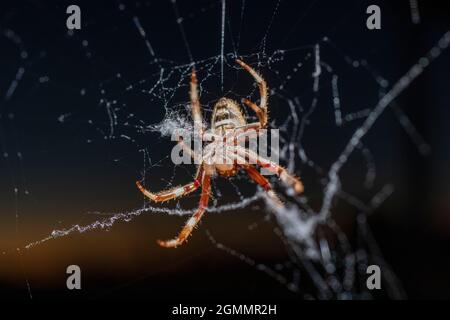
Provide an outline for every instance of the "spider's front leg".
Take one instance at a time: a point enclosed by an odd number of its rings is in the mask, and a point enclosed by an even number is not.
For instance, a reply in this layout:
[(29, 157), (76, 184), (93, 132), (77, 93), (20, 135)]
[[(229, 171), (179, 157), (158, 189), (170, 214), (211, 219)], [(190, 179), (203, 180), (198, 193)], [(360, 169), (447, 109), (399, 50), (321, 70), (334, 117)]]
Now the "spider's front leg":
[(188, 220), (183, 228), (177, 237), (173, 239), (164, 241), (160, 240), (157, 241), (159, 245), (170, 248), (174, 248), (182, 244), (192, 232), (194, 228), (198, 223), (202, 217), (207, 207), (209, 199), (210, 185), (210, 176), (203, 172), (202, 187), (202, 192), (199, 204), (199, 207), (195, 213)]
[(193, 182), (190, 183), (183, 186), (179, 186), (168, 190), (161, 191), (157, 193), (153, 193), (145, 189), (139, 181), (136, 182), (136, 184), (139, 189), (144, 195), (150, 199), (155, 202), (162, 202), (170, 200), (179, 197), (184, 196), (194, 191), (201, 185), (200, 180), (203, 171), (203, 167), (204, 166), (200, 165), (196, 175)]

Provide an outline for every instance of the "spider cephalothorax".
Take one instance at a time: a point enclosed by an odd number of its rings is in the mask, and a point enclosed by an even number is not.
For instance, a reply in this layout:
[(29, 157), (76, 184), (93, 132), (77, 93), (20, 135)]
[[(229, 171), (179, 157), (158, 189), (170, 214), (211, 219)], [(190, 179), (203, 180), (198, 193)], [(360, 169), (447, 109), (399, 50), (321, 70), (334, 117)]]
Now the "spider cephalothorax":
[(243, 103), (252, 109), (257, 115), (259, 122), (247, 123), (238, 103), (231, 99), (223, 97), (218, 100), (214, 107), (211, 122), (211, 128), (206, 131), (203, 125), (198, 94), (196, 73), (193, 69), (191, 76), (190, 91), (191, 106), (195, 132), (202, 140), (207, 142), (202, 154), (198, 154), (182, 141), (178, 141), (182, 148), (194, 158), (199, 165), (194, 181), (186, 185), (155, 193), (148, 191), (137, 181), (137, 185), (143, 194), (153, 201), (162, 202), (191, 193), (202, 186), (199, 208), (187, 222), (177, 237), (166, 241), (157, 241), (163, 247), (176, 247), (184, 242), (201, 219), (208, 205), (210, 189), (210, 179), (217, 174), (224, 177), (234, 176), (239, 168), (245, 170), (250, 178), (262, 187), (278, 206), (282, 204), (272, 189), (268, 180), (260, 174), (253, 164), (257, 164), (275, 174), (296, 193), (303, 193), (303, 185), (299, 179), (289, 174), (284, 168), (237, 143), (250, 130), (257, 132), (267, 126), (267, 86), (265, 80), (252, 68), (240, 60), (235, 60), (239, 65), (252, 75), (258, 85), (261, 99), (259, 106), (247, 99), (243, 99)]

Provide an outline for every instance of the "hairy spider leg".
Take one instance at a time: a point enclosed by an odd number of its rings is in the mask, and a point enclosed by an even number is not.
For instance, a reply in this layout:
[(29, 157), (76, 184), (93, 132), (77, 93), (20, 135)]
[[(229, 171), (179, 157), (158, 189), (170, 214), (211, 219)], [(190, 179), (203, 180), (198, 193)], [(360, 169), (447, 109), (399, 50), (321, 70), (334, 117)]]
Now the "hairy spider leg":
[(258, 85), (260, 93), (260, 104), (259, 106), (247, 99), (243, 99), (243, 103), (252, 109), (256, 113), (261, 125), (263, 128), (267, 126), (268, 117), (267, 112), (268, 114), (267, 105), (267, 94), (268, 90), (266, 81), (251, 67), (242, 61), (238, 59), (235, 61), (244, 69), (253, 76)]
[(272, 187), (270, 183), (264, 176), (260, 174), (256, 168), (250, 165), (243, 165), (242, 167), (244, 168), (249, 176), (252, 180), (263, 188), (271, 199), (272, 199), (277, 206), (281, 207), (284, 205), (276, 194), (272, 189)]
[(190, 183), (183, 186), (179, 186), (168, 190), (161, 191), (157, 193), (153, 193), (145, 189), (139, 181), (136, 182), (136, 184), (139, 189), (144, 195), (150, 199), (155, 202), (162, 202), (170, 200), (179, 197), (184, 196), (196, 190), (201, 184), (200, 179), (203, 172), (203, 166), (199, 166), (194, 181)]
[(160, 246), (170, 248), (175, 248), (183, 243), (192, 232), (194, 228), (198, 223), (201, 219), (207, 207), (210, 195), (210, 177), (207, 173), (203, 173), (202, 186), (202, 191), (198, 209), (187, 221), (185, 225), (177, 237), (173, 239), (164, 241), (158, 240), (157, 242)]
[(200, 104), (198, 92), (198, 82), (195, 69), (193, 67), (191, 75), (190, 88), (190, 95), (192, 115), (194, 123), (194, 132), (199, 134), (201, 138), (203, 134), (203, 124), (201, 112), (200, 108)]
[(244, 98), (243, 97), (242, 102), (253, 110), (256, 114), (259, 120), (260, 125), (263, 129), (264, 128), (267, 126), (268, 119), (267, 114), (267, 109), (265, 110), (262, 109), (257, 105), (253, 102), (248, 99)]
[(248, 159), (250, 163), (256, 163), (262, 167), (278, 175), (281, 181), (282, 181), (287, 185), (293, 188), (293, 189), (298, 195), (304, 191), (304, 187), (302, 183), (298, 178), (293, 176), (288, 173), (286, 169), (279, 165), (271, 161), (260, 156), (254, 152), (248, 149), (243, 148), (239, 146), (236, 146), (236, 150), (237, 154)]

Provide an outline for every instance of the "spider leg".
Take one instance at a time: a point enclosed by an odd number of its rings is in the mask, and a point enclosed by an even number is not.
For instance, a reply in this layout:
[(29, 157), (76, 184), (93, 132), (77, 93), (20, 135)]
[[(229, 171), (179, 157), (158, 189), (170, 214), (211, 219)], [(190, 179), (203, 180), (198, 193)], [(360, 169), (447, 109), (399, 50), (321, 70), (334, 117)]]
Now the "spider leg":
[(267, 126), (268, 119), (267, 114), (267, 109), (263, 109), (257, 105), (253, 102), (248, 99), (244, 98), (243, 100), (242, 98), (242, 102), (253, 110), (256, 114), (259, 120), (260, 124), (261, 127), (264, 128)]
[(238, 59), (235, 61), (244, 69), (253, 76), (258, 85), (260, 93), (260, 105), (258, 106), (249, 100), (244, 98), (244, 103), (255, 111), (263, 127), (267, 124), (267, 84), (265, 80), (251, 67), (242, 61)]
[(251, 179), (262, 187), (267, 193), (270, 198), (274, 201), (277, 206), (282, 207), (283, 205), (281, 201), (274, 191), (272, 189), (270, 182), (253, 167), (254, 166), (248, 165), (243, 165), (242, 167), (244, 168)]
[(195, 213), (189, 218), (179, 234), (176, 238), (169, 240), (164, 241), (160, 240), (157, 241), (159, 245), (163, 247), (174, 248), (182, 244), (192, 232), (194, 227), (198, 224), (204, 213), (208, 203), (210, 195), (209, 196), (210, 188), (210, 176), (205, 173), (204, 172), (202, 182), (202, 192), (199, 204), (199, 207)]
[(198, 82), (195, 69), (193, 67), (191, 75), (190, 88), (190, 96), (192, 112), (192, 115), (194, 123), (194, 131), (199, 133), (201, 137), (203, 133), (203, 125), (200, 107), (200, 104), (198, 92)]
[(161, 191), (157, 193), (152, 193), (144, 188), (141, 183), (137, 180), (136, 184), (138, 188), (144, 195), (150, 199), (155, 202), (162, 202), (170, 200), (179, 197), (184, 196), (196, 190), (201, 184), (199, 179), (203, 171), (203, 166), (201, 165), (198, 170), (193, 182), (190, 183), (183, 186), (179, 186), (168, 190)]
[(304, 192), (304, 187), (302, 183), (298, 178), (293, 176), (288, 173), (286, 169), (279, 165), (273, 162), (258, 155), (254, 152), (248, 149), (243, 148), (239, 146), (236, 146), (236, 150), (237, 154), (248, 159), (250, 163), (256, 163), (262, 167), (278, 175), (280, 179), (287, 185), (292, 187), (294, 191), (298, 194)]

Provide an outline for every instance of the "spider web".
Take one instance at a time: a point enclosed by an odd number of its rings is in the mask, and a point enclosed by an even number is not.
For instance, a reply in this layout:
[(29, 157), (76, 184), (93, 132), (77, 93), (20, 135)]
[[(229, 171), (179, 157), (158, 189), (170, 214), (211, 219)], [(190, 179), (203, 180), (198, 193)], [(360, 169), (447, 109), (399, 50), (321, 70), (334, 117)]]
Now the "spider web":
[[(228, 1), (213, 1), (193, 9), (171, 0), (174, 18), (171, 22), (176, 24), (181, 38), (177, 48), (186, 52), (186, 60), (181, 62), (166, 59), (152, 43), (152, 31), (147, 28), (145, 18), (136, 14), (138, 5), (118, 4), (115, 10), (126, 13), (135, 36), (140, 37), (149, 61), (142, 71), (131, 77), (118, 71), (110, 78), (88, 88), (79, 88), (79, 94), (89, 96), (89, 104), (97, 107), (95, 112), (73, 110), (59, 115), (57, 122), (65, 125), (82, 118), (95, 133), (87, 135), (85, 142), (89, 144), (99, 141), (126, 145), (141, 156), (141, 178), (148, 182), (161, 167), (174, 169), (166, 184), (167, 188), (178, 184), (181, 171), (186, 178), (186, 167), (173, 165), (169, 157), (155, 158), (156, 149), (170, 140), (170, 134), (177, 129), (192, 131), (188, 95), (189, 76), (194, 65), (197, 72), (203, 116), (208, 123), (215, 102), (223, 95), (239, 101), (244, 97), (258, 102), (258, 91), (252, 79), (233, 62), (238, 57), (262, 73), (269, 85), (270, 128), (280, 128), (280, 162), (291, 172), (301, 177), (305, 185), (305, 194), (295, 197), (272, 177), (272, 182), (285, 203), (285, 209), (275, 207), (258, 187), (241, 189), (246, 175), (239, 175), (222, 183), (214, 181), (213, 198), (206, 212), (213, 214), (253, 208), (256, 203), (264, 218), (248, 226), (248, 232), (258, 232), (260, 224), (270, 224), (275, 241), (280, 241), (286, 250), (286, 260), (273, 265), (262, 262), (220, 240), (212, 229), (206, 231), (212, 245), (273, 278), (290, 290), (306, 298), (331, 299), (360, 299), (373, 297), (365, 285), (367, 265), (376, 264), (382, 267), (386, 293), (392, 298), (401, 298), (405, 296), (401, 285), (379, 249), (366, 219), (394, 193), (394, 186), (388, 181), (381, 183), (377, 179), (376, 157), (365, 139), (385, 111), (391, 110), (420, 153), (426, 155), (430, 148), (395, 101), (424, 70), (447, 48), (450, 41), (450, 33), (445, 34), (398, 79), (389, 80), (378, 74), (367, 60), (351, 58), (334, 41), (332, 36), (322, 36), (318, 41), (292, 48), (270, 48), (271, 30), (284, 3), (277, 1), (267, 7), (269, 19), (262, 23), (263, 34), (259, 43), (251, 52), (241, 51), (245, 20), (249, 14), (246, 1), (241, 1), (237, 16), (229, 14)], [(97, 230), (110, 230), (117, 222), (130, 222), (143, 214), (191, 215), (196, 208), (186, 208), (181, 199), (169, 206), (156, 206), (144, 200), (140, 208), (119, 212), (95, 214), (95, 221), (85, 224), (76, 224), (53, 230), (47, 235), (20, 248), (30, 250), (49, 241), (73, 234)], [(191, 43), (193, 35), (186, 28), (191, 22), (211, 15), (220, 17), (217, 55), (207, 57), (195, 55)], [(18, 180), (23, 179), (24, 193), (29, 193), (22, 167), (22, 157), (17, 145), (12, 145), (3, 133), (2, 148), (4, 163), (11, 164), (10, 149), (15, 150), (17, 170), (10, 176), (15, 199), (19, 194)], [(13, 95), (23, 75), (28, 55), (19, 37), (12, 30), (5, 30), (2, 35), (17, 47), (21, 58), (15, 75), (5, 95), (5, 102)], [(337, 221), (348, 211), (355, 212), (356, 233), (351, 240)], [(349, 98), (355, 79), (359, 82), (360, 98)], [(87, 57), (95, 53), (89, 42), (82, 40), (81, 45)], [(357, 185), (348, 182), (353, 176), (349, 175), (348, 166), (359, 173)], [(159, 137), (161, 145), (148, 146), (148, 137)], [(133, 102), (144, 98), (147, 104), (138, 108)], [(326, 142), (326, 153), (313, 146)], [(158, 113), (159, 120), (149, 116), (148, 109)], [(244, 109), (246, 118), (256, 120), (253, 114)], [(16, 206), (17, 236), (20, 215)], [(13, 121), (3, 109), (1, 117)], [(311, 290), (305, 289), (304, 282), (312, 283)], [(35, 81), (46, 82), (45, 77), (36, 77)], [(125, 155), (118, 155), (117, 162), (124, 161)], [(68, 36), (79, 40), (75, 32)], [(415, 21), (421, 18), (414, 11)], [(363, 197), (358, 189), (366, 190)]]

